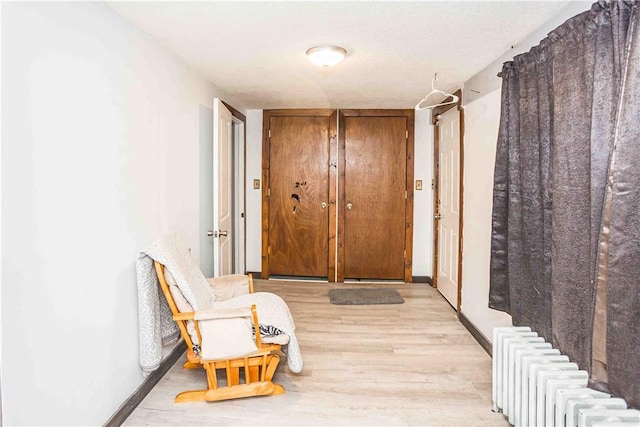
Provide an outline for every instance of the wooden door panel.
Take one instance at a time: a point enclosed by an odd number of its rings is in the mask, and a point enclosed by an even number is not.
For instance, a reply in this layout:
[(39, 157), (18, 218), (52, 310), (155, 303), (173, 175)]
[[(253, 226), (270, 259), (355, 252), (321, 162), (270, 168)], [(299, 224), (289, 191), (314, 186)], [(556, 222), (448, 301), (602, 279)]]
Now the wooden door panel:
[(329, 195), (329, 143), (330, 117), (321, 117), (271, 116), (269, 124), (270, 131), (269, 154), (269, 271), (270, 275), (282, 275), (324, 277), (328, 277)]
[(407, 161), (406, 145), (407, 117), (345, 117), (344, 200), (344, 278), (404, 279), (405, 215), (406, 165)]

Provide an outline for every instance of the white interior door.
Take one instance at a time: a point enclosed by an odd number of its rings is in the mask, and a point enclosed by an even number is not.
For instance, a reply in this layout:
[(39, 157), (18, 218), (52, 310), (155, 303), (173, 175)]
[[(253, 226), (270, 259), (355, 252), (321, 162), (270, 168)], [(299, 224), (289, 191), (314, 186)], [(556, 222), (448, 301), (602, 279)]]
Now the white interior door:
[(233, 238), (232, 233), (233, 211), (233, 189), (232, 126), (232, 114), (219, 99), (214, 98), (213, 121), (214, 125), (213, 134), (213, 176), (214, 180), (213, 189), (213, 218), (214, 260), (214, 276), (219, 276), (233, 273)]
[(460, 196), (460, 111), (455, 107), (442, 114), (439, 120), (439, 150), (438, 154), (439, 162), (439, 212), (438, 226), (438, 254), (437, 277), (437, 288), (456, 310), (458, 306), (458, 276)]

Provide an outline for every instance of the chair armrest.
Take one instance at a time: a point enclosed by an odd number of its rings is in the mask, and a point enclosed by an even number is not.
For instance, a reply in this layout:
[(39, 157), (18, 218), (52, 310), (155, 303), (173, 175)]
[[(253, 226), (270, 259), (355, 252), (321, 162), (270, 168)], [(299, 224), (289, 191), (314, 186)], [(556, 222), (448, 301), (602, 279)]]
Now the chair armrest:
[(180, 312), (173, 315), (173, 320), (179, 321), (194, 320), (195, 318), (195, 312)]
[(186, 312), (176, 313), (173, 317), (174, 320), (194, 320), (198, 321), (203, 320), (248, 317), (253, 317), (252, 307), (239, 307), (237, 308), (224, 308), (222, 309), (218, 308), (202, 310), (195, 312)]
[(194, 320), (226, 319), (233, 318), (245, 317), (252, 318), (252, 307), (239, 307), (237, 308), (217, 308), (202, 310), (195, 312)]

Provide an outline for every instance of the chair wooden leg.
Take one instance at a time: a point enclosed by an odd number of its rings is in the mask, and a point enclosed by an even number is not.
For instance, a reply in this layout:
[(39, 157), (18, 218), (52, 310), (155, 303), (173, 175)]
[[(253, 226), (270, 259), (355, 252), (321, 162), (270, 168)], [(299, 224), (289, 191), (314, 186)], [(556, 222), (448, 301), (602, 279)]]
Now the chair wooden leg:
[(270, 355), (269, 358), (267, 365), (264, 367), (265, 373), (265, 380), (270, 381), (271, 381), (279, 363), (280, 359), (281, 358), (277, 355)]
[(186, 354), (186, 361), (183, 365), (183, 369), (193, 369), (200, 368), (202, 365), (192, 349), (188, 348)]
[(205, 369), (207, 377), (207, 383), (208, 389), (214, 389), (218, 388), (217, 380), (217, 376), (215, 366), (213, 363), (204, 363), (203, 366)]
[[(266, 372), (265, 373), (265, 380), (271, 381), (275, 372), (280, 361), (280, 355), (270, 355), (268, 363), (264, 368)], [(269, 395), (277, 395), (284, 394), (285, 390), (283, 386), (274, 383), (274, 391)]]

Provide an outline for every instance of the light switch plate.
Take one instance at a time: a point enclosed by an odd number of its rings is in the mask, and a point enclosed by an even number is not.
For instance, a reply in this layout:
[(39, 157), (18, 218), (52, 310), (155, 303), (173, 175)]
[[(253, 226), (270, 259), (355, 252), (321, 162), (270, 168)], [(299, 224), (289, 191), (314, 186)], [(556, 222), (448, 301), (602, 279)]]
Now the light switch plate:
[(256, 189), (260, 189), (260, 179), (254, 179), (253, 182), (253, 188)]
[(423, 186), (423, 181), (421, 180), (416, 180), (416, 190), (422, 190)]

